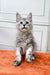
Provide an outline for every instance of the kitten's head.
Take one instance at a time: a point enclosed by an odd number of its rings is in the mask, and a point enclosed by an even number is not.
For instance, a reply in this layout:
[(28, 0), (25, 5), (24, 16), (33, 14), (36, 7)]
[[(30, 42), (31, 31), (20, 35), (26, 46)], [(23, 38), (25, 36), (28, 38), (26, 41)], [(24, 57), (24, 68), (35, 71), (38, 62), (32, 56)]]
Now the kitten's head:
[(16, 19), (17, 25), (16, 26), (18, 30), (24, 32), (32, 30), (32, 13), (28, 13), (30, 14), (26, 17), (28, 18), (22, 18), (19, 13), (16, 13)]

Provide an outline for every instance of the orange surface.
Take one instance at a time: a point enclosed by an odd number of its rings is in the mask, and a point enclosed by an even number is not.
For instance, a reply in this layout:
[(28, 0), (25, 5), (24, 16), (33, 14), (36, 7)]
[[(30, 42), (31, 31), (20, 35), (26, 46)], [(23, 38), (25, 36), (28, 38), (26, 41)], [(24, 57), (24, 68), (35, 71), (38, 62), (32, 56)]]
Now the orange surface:
[(15, 68), (12, 64), (15, 58), (15, 52), (13, 51), (2, 51), (1, 49), (0, 54), (0, 75), (50, 75), (50, 54), (46, 53), (36, 53), (35, 56), (36, 59), (29, 64), (25, 62), (27, 61), (24, 60), (24, 57), (22, 57), (22, 62), (20, 66), (16, 67)]

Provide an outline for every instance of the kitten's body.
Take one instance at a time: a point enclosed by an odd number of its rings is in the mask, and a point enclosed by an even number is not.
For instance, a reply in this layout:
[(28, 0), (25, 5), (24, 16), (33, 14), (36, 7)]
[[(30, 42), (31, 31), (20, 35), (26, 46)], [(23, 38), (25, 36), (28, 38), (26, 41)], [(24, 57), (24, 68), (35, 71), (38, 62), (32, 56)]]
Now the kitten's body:
[[(36, 49), (34, 48), (36, 48), (36, 44), (33, 37), (32, 32), (33, 27), (32, 22), (32, 18), (31, 20), (32, 16), (33, 15), (29, 15), (29, 17), (27, 19), (23, 18), (20, 17), (18, 13), (17, 18), (17, 27), (16, 25), (17, 29), (16, 44), (16, 58), (13, 64), (15, 66), (16, 66), (20, 65), (21, 61), (21, 55), (25, 55), (25, 58), (28, 63), (29, 63), (33, 60), (31, 59), (35, 60), (34, 59), (33, 53), (34, 54)], [(21, 24), (21, 22), (22, 22), (22, 23)], [(25, 26), (24, 27), (24, 25), (25, 25)]]
[(20, 32), (18, 32), (16, 39), (16, 47), (21, 47), (22, 50), (21, 51), (22, 54), (26, 54), (25, 53), (28, 47), (32, 45), (34, 48), (35, 42), (31, 32), (32, 30), (30, 32), (23, 34)]

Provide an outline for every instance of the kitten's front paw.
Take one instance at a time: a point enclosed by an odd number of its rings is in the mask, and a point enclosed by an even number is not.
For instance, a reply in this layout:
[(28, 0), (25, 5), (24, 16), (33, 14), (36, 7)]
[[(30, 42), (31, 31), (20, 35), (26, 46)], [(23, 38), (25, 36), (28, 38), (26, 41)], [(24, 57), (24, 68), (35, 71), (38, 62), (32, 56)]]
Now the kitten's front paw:
[(28, 57), (27, 55), (25, 59), (27, 63), (31, 63), (31, 60), (32, 62), (31, 56), (28, 55)]
[(13, 62), (13, 66), (18, 66), (22, 63), (16, 60)]

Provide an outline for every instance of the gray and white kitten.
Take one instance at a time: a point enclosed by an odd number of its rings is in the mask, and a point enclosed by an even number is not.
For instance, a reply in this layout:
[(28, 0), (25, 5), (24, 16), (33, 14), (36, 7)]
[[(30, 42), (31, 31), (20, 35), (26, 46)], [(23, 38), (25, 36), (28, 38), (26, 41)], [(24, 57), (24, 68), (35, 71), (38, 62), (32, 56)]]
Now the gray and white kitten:
[(25, 58), (26, 62), (30, 63), (31, 61), (35, 59), (33, 55), (35, 54), (36, 46), (36, 44), (33, 37), (32, 32), (33, 27), (32, 22), (32, 13), (28, 13), (30, 14), (26, 17), (28, 18), (22, 18), (18, 12), (16, 15), (16, 27), (17, 31), (16, 40), (16, 49), (15, 47), (16, 53), (16, 57), (14, 62), (13, 63), (14, 66), (19, 66), (21, 63), (21, 56), (24, 55), (25, 55)]

